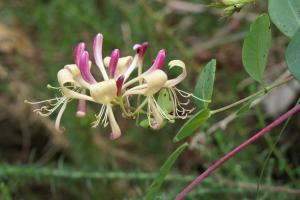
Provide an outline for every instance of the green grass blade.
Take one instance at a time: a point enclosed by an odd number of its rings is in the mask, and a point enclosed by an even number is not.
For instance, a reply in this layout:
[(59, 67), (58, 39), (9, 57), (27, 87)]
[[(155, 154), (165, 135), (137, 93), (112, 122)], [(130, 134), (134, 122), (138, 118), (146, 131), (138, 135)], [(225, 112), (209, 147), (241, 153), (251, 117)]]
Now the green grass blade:
[(157, 176), (156, 177), (150, 186), (150, 187), (146, 195), (146, 200), (153, 200), (156, 196), (164, 180), (171, 168), (174, 164), (178, 157), (182, 152), (188, 145), (187, 143), (184, 143), (173, 152), (165, 162), (160, 169)]

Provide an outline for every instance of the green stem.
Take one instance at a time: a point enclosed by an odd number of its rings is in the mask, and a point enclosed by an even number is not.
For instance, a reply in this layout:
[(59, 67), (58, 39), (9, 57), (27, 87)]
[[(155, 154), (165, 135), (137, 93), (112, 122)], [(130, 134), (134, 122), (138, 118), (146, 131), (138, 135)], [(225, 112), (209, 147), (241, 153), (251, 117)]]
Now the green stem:
[(211, 114), (215, 114), (229, 109), (239, 105), (253, 98), (263, 94), (267, 94), (267, 93), (275, 88), (276, 88), (294, 79), (290, 76), (282, 81), (273, 84), (264, 88), (253, 94), (238, 101), (223, 107), (218, 109), (214, 110), (211, 111)]
[(140, 105), (135, 111), (132, 115), (134, 116), (135, 115), (139, 113), (141, 111), (139, 110), (143, 110), (142, 109), (147, 103), (147, 98), (145, 99), (144, 100)]

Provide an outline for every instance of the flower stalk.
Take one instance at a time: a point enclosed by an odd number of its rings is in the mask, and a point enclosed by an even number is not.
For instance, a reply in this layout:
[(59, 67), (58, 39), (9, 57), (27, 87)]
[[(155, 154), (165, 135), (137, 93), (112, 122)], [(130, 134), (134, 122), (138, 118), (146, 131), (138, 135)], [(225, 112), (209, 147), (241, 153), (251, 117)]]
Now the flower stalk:
[(180, 200), (182, 199), (190, 192), (203, 180), (215, 170), (228, 160), (238, 153), (243, 150), (262, 136), (267, 133), (271, 130), (279, 125), (290, 117), (296, 113), (300, 111), (300, 104), (298, 104), (287, 112), (279, 117), (267, 126), (257, 133), (241, 144), (230, 152), (224, 156), (218, 161), (211, 166), (205, 171), (201, 174), (183, 190), (176, 196), (175, 200)]

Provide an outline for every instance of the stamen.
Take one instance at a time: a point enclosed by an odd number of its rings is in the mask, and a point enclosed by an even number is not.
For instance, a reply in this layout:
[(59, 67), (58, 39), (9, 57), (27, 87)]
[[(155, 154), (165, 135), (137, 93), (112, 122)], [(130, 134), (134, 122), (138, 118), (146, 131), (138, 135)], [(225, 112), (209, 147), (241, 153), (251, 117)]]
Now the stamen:
[[(47, 117), (51, 115), (62, 103), (67, 102), (68, 99), (66, 97), (62, 97), (59, 101), (55, 103), (53, 108), (49, 109), (49, 107), (47, 106), (42, 106), (41, 108), (33, 110), (33, 112), (34, 112), (40, 115), (40, 116)], [(45, 111), (47, 112), (44, 112)]]
[(108, 124), (107, 120), (108, 116), (108, 107), (106, 106), (104, 107), (106, 108), (104, 116), (101, 123), (105, 128)]
[(179, 94), (181, 94), (181, 96), (186, 97), (192, 97), (200, 101), (210, 103), (211, 101), (212, 100), (208, 100), (202, 99), (196, 96), (191, 93), (188, 93), (184, 91), (179, 89), (176, 87), (173, 88), (177, 91), (178, 91)]
[(106, 106), (104, 105), (102, 105), (100, 111), (98, 115), (95, 115), (96, 119), (96, 121), (92, 122), (92, 127), (94, 128), (98, 126), (103, 116), (104, 111), (105, 113)]
[(157, 129), (160, 128), (160, 127), (163, 122), (163, 118), (162, 116), (155, 105), (154, 100), (153, 102), (153, 97), (148, 97), (148, 104), (150, 105), (149, 109), (150, 107), (150, 113), (152, 113), (152, 116), (153, 114), (155, 124), (150, 124), (150, 125), (153, 129)]
[(158, 109), (158, 110), (162, 116), (166, 119), (171, 122), (175, 121), (173, 120), (169, 117), (169, 114), (164, 111), (159, 105), (155, 99), (153, 97), (153, 100), (155, 104)]
[(44, 100), (36, 102), (32, 102), (27, 100), (24, 100), (24, 103), (31, 104), (32, 105), (44, 103), (49, 103), (53, 101), (57, 101), (58, 98), (54, 98), (52, 99)]

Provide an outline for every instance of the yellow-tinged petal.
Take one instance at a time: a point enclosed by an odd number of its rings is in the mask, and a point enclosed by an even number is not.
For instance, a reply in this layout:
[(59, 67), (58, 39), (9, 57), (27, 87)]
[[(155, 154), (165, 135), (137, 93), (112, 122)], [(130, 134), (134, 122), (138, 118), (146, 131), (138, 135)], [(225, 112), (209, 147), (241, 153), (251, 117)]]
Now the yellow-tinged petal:
[(75, 87), (80, 87), (79, 83), (75, 81), (72, 73), (67, 69), (62, 69), (58, 72), (57, 76), (59, 84), (63, 93), (67, 98), (72, 99), (81, 99), (90, 101), (94, 101), (93, 100), (92, 98), (88, 96), (72, 90), (73, 89), (77, 88)]
[(147, 88), (145, 94), (147, 96), (152, 96), (162, 88), (166, 82), (168, 78), (166, 74), (166, 73), (161, 70), (156, 70), (152, 72), (143, 76), (143, 78), (145, 81), (147, 85)]
[(136, 79), (130, 81), (127, 83), (131, 84), (140, 80), (142, 80), (145, 82), (140, 85), (139, 85), (127, 90), (124, 94), (124, 96), (126, 96), (134, 94), (141, 94), (147, 96), (152, 96), (160, 90), (165, 84), (167, 80), (167, 76), (166, 73), (161, 70), (156, 70), (151, 72), (136, 78)]
[[(68, 64), (64, 66), (64, 68), (69, 70), (72, 74), (74, 77), (81, 76), (80, 73), (80, 71), (77, 65), (75, 64)], [(89, 61), (89, 67), (91, 68), (92, 63), (93, 62)]]
[(167, 81), (166, 80), (165, 87), (173, 87), (178, 84), (186, 78), (187, 74), (186, 68), (184, 63), (180, 60), (173, 60), (168, 63), (170, 64), (168, 64), (170, 69), (171, 69), (176, 66), (181, 68), (182, 70), (181, 74), (175, 78), (173, 79), (171, 79)]
[(116, 82), (114, 79), (110, 79), (108, 80), (93, 84), (90, 87), (90, 94), (94, 101), (101, 104), (109, 105), (113, 99), (117, 97), (117, 87)]
[(153, 115), (154, 120), (153, 124), (152, 121), (150, 124), (151, 128), (155, 129), (159, 129), (161, 126), (163, 122), (163, 117), (159, 112), (151, 96), (150, 98), (149, 96), (148, 100), (149, 108), (150, 108), (149, 112)]
[(61, 133), (64, 132), (64, 128), (62, 127), (60, 127), (60, 122), (63, 114), (66, 108), (68, 101), (67, 99), (63, 104), (56, 118), (55, 124), (55, 128), (57, 131)]
[(107, 106), (108, 114), (109, 122), (111, 126), (111, 130), (112, 130), (110, 137), (112, 139), (116, 139), (120, 137), (121, 135), (121, 131), (119, 126), (114, 116), (114, 114), (110, 105)]
[[(127, 57), (123, 57), (119, 58), (118, 63), (116, 68), (115, 77), (118, 77), (120, 75), (125, 74), (125, 73), (131, 64), (133, 60), (133, 57), (131, 56), (125, 56)], [(105, 57), (104, 60), (104, 64), (107, 68), (109, 64), (111, 58), (109, 57)]]
[(65, 65), (64, 68), (69, 70), (73, 75), (75, 78), (75, 76), (79, 76), (80, 74), (79, 68), (78, 68), (76, 64), (67, 64), (69, 65)]
[[(123, 57), (119, 58), (117, 66), (117, 68), (122, 68), (129, 65), (132, 62), (133, 58), (132, 56), (125, 56), (127, 57)], [(109, 65), (110, 59), (112, 58), (108, 57), (105, 57), (104, 59), (104, 63), (105, 67), (108, 67)]]

